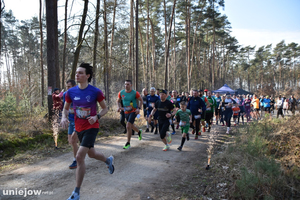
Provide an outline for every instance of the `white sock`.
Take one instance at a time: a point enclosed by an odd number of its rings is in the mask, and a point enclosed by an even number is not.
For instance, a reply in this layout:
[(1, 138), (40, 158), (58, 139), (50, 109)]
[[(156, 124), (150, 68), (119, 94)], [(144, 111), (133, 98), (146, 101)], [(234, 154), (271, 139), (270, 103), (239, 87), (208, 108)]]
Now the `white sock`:
[(74, 158), (73, 161), (76, 161), (76, 158)]
[(227, 131), (231, 130), (230, 129), (230, 127), (227, 127)]

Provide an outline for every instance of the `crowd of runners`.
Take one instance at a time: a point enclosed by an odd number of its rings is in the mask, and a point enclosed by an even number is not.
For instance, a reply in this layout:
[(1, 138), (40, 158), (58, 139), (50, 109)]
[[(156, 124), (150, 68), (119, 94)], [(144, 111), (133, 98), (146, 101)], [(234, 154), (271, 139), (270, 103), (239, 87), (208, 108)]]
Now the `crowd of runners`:
[[(213, 126), (227, 126), (226, 133), (230, 134), (232, 121), (234, 126), (255, 120), (259, 120), (264, 116), (271, 118), (277, 108), (277, 118), (280, 114), (283, 117), (290, 110), (294, 115), (298, 103), (293, 95), (289, 98), (279, 95), (277, 99), (268, 96), (246, 95), (242, 95), (213, 93), (209, 90), (193, 89), (189, 92), (184, 92), (180, 93), (176, 90), (168, 91), (165, 89), (158, 89), (151, 87), (149, 91), (145, 88), (142, 90), (142, 94), (132, 89), (132, 84), (131, 80), (125, 80), (125, 88), (118, 93), (117, 100), (117, 110), (120, 114), (120, 122), (124, 127), (124, 134), (127, 134), (127, 139), (123, 148), (125, 150), (129, 149), (131, 145), (131, 137), (137, 133), (138, 140), (142, 140), (143, 130), (135, 125), (135, 120), (143, 115), (147, 125), (145, 132), (150, 132), (154, 134), (158, 134), (163, 143), (163, 151), (167, 151), (170, 147), (172, 140), (172, 135), (176, 134), (176, 129), (180, 128), (182, 136), (180, 145), (177, 150), (182, 152), (185, 142), (191, 139), (190, 133), (193, 135), (193, 139), (197, 140), (203, 132), (210, 132)], [(62, 94), (55, 90), (53, 96), (53, 100), (58, 100), (58, 97), (63, 97), (63, 101), (64, 107), (62, 113), (61, 125), (68, 129), (68, 140), (73, 149), (73, 161), (69, 168), (76, 169), (76, 186), (68, 200), (78, 200), (80, 197), (80, 189), (85, 173), (85, 158), (87, 154), (90, 157), (104, 162), (108, 168), (110, 174), (114, 174), (114, 160), (113, 156), (106, 157), (102, 153), (95, 150), (94, 145), (97, 134), (99, 131), (99, 121), (108, 111), (107, 107), (104, 100), (104, 96), (101, 90), (89, 84), (93, 76), (92, 66), (87, 63), (83, 63), (76, 69), (76, 82), (73, 80), (67, 80), (66, 85), (67, 91)], [(56, 111), (62, 104), (54, 102)], [(97, 104), (99, 104), (101, 111), (97, 114)], [(79, 140), (81, 146), (77, 146)]]

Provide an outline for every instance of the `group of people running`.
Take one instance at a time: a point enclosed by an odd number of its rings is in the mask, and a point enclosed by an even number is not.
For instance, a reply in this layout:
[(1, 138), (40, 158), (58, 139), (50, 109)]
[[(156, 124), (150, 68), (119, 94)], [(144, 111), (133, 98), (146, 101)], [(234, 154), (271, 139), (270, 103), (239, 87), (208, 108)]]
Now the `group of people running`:
[[(160, 89), (150, 88), (150, 93), (149, 95), (147, 89), (143, 89), (142, 94), (132, 89), (132, 84), (131, 80), (125, 80), (125, 88), (118, 93), (117, 102), (117, 111), (120, 112), (120, 122), (125, 128), (124, 133), (127, 133), (127, 140), (122, 149), (129, 149), (132, 135), (136, 132), (139, 140), (142, 140), (142, 129), (138, 129), (134, 122), (140, 115), (142, 110), (147, 123), (147, 127), (145, 132), (154, 132), (154, 134), (159, 134), (164, 146), (162, 151), (167, 151), (170, 147), (172, 140), (172, 135), (176, 134), (175, 128), (181, 127), (182, 136), (180, 145), (177, 149), (182, 152), (185, 141), (190, 139), (189, 133), (190, 127), (197, 140), (201, 133), (201, 127), (203, 132), (210, 132), (213, 122), (214, 114), (216, 118), (216, 125), (220, 122), (223, 126), (227, 126), (227, 134), (229, 134), (231, 125), (231, 120), (233, 115), (235, 125), (240, 123), (240, 117), (244, 124), (244, 115), (249, 123), (251, 119), (259, 119), (260, 115), (259, 110), (263, 107), (266, 112), (272, 111), (271, 106), (274, 105), (269, 97), (259, 99), (256, 95), (238, 96), (227, 94), (222, 96), (218, 93), (214, 94), (207, 90), (201, 90), (193, 89), (188, 93), (182, 93), (180, 96), (176, 90), (169, 92), (164, 89)], [(63, 99), (64, 107), (62, 113), (61, 125), (66, 128), (68, 127), (69, 143), (72, 145), (74, 157), (73, 163), (68, 167), (76, 170), (76, 186), (68, 200), (78, 200), (80, 197), (80, 188), (82, 184), (85, 172), (85, 158), (87, 154), (90, 157), (101, 161), (105, 163), (110, 174), (114, 174), (114, 156), (105, 157), (102, 153), (95, 150), (94, 145), (96, 137), (99, 131), (99, 120), (109, 111), (104, 100), (104, 96), (101, 90), (89, 84), (93, 76), (93, 68), (87, 63), (83, 63), (76, 69), (76, 82), (70, 79), (66, 83), (67, 91), (63, 93)], [(280, 95), (276, 104), (279, 112), (285, 101)], [(291, 106), (296, 106), (296, 99), (292, 97), (289, 100)], [(97, 109), (98, 103), (101, 109), (97, 114)], [(293, 107), (292, 111), (293, 113), (296, 107)], [(80, 146), (76, 146), (79, 140)], [(60, 95), (57, 91), (55, 95)], [(169, 130), (171, 126), (172, 131)]]

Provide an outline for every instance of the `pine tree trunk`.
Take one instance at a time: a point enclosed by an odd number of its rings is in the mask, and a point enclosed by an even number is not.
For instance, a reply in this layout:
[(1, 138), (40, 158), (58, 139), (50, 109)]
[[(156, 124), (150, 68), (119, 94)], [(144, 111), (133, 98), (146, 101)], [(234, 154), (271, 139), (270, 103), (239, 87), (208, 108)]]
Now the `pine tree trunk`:
[(88, 9), (88, 0), (83, 0), (85, 1), (84, 6), (83, 15), (82, 13), (82, 18), (79, 31), (79, 35), (78, 36), (76, 49), (74, 54), (74, 58), (72, 66), (71, 79), (74, 79), (75, 81), (75, 74), (79, 58), (79, 56), (83, 40), (83, 33), (85, 25), (86, 18)]
[(41, 104), (43, 108), (44, 106), (44, 95), (45, 97), (44, 90), (44, 76), (43, 59), (43, 38), (42, 15), (42, 0), (40, 0), (39, 3), (40, 3), (39, 12), (39, 20), (40, 36), (40, 60), (41, 76), (41, 94), (42, 98), (41, 99)]
[(48, 80), (48, 116), (49, 121), (51, 120), (53, 115), (53, 111), (52, 106), (53, 108), (52, 93), (53, 89), (56, 88), (56, 60), (58, 60), (56, 53), (57, 52), (58, 52), (57, 46), (55, 45), (57, 40), (58, 40), (58, 36), (57, 27), (58, 23), (55, 19), (56, 19), (55, 15), (57, 15), (57, 0), (49, 0), (47, 1), (46, 2), (46, 12), (47, 34), (47, 58)]
[(105, 72), (104, 70), (105, 82), (105, 93), (106, 101), (109, 108), (110, 101), (109, 96), (109, 90), (110, 80), (109, 71), (110, 71), (108, 67), (108, 39), (107, 22), (107, 9), (106, 0), (104, 0), (103, 3), (104, 10), (103, 14), (104, 26), (104, 60), (104, 66)]
[(66, 54), (67, 38), (67, 16), (68, 4), (68, 0), (66, 0), (65, 3), (65, 12), (64, 27), (65, 32), (64, 35), (64, 40), (63, 55), (62, 73), (62, 88), (64, 88), (65, 80), (65, 74), (66, 58)]
[(97, 81), (98, 77), (100, 79), (97, 68), (97, 49), (99, 33), (99, 26), (100, 8), (100, 0), (97, 0), (96, 11), (95, 27), (94, 34), (93, 54), (93, 72), (93, 84), (96, 88), (97, 86)]

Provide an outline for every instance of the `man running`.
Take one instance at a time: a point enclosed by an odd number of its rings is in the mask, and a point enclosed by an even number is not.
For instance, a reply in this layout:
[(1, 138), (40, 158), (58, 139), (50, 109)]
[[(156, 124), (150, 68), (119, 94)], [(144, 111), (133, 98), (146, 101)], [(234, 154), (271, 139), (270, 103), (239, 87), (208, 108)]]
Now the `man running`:
[(165, 90), (160, 90), (160, 100), (156, 101), (155, 106), (149, 116), (151, 119), (157, 110), (158, 111), (158, 115), (159, 131), (162, 141), (165, 145), (165, 148), (164, 146), (163, 151), (167, 151), (170, 147), (169, 145), (171, 142), (172, 141), (170, 132), (167, 136), (167, 131), (170, 124), (169, 119), (172, 119), (172, 115), (173, 117), (175, 113), (171, 113), (174, 108), (173, 104), (168, 100), (167, 99), (167, 91)]
[(255, 120), (259, 120), (260, 117), (259, 108), (260, 105), (258, 104), (260, 104), (259, 99), (258, 99), (256, 94), (254, 94), (253, 97), (251, 104), (253, 105), (254, 110), (253, 114), (254, 114), (253, 118), (254, 117), (257, 119)]
[(195, 133), (196, 130), (195, 139), (198, 139), (198, 133), (202, 134), (201, 133), (200, 128), (200, 122), (202, 118), (201, 115), (205, 112), (206, 108), (205, 102), (199, 96), (199, 94), (197, 90), (195, 89), (194, 88), (192, 93), (193, 95), (188, 103), (187, 108), (188, 109), (191, 111), (192, 115), (192, 122), (190, 126), (193, 130), (192, 133)]
[(207, 97), (209, 104), (210, 105), (206, 107), (206, 113), (205, 120), (208, 124), (208, 132), (210, 132), (212, 124), (213, 114), (214, 114), (214, 110), (216, 107), (216, 102), (215, 98), (211, 96), (211, 91), (207, 91)]
[[(172, 91), (172, 94), (173, 98), (172, 96), (171, 101), (174, 105), (175, 106), (173, 107), (180, 108), (180, 103), (182, 100), (183, 99), (179, 96), (177, 91), (175, 90)], [(177, 124), (176, 129), (180, 129), (179, 128), (180, 117), (177, 117)], [(176, 134), (174, 127), (174, 124), (171, 125), (173, 129), (172, 135)]]
[(149, 132), (149, 125), (147, 115), (147, 101), (148, 91), (145, 87), (142, 91), (143, 97), (142, 95), (143, 103), (143, 114), (147, 124), (147, 128), (145, 132)]
[[(77, 141), (78, 143), (78, 138), (76, 132), (75, 134), (75, 130), (74, 113), (73, 104), (71, 103), (68, 116), (69, 121), (68, 132), (68, 141), (71, 146), (72, 146), (74, 158), (72, 163), (69, 167), (70, 169), (74, 169), (77, 168), (76, 155), (78, 150)], [(66, 81), (66, 87), (67, 91), (65, 92), (63, 94), (63, 102), (65, 105), (65, 98), (66, 92), (71, 88), (75, 86), (76, 84), (74, 80), (70, 79), (71, 80)]]
[[(205, 103), (206, 107), (210, 106), (209, 105), (209, 103), (207, 97), (203, 94), (203, 90), (199, 90), (200, 94), (199, 96), (200, 96)], [(203, 132), (205, 132), (205, 125), (206, 111), (204, 111), (203, 113), (202, 111), (201, 117), (201, 121), (203, 128)], [(201, 123), (200, 125), (200, 132), (201, 130)], [(201, 132), (197, 133), (200, 135), (201, 135)], [(208, 91), (207, 88), (206, 91)]]
[(231, 119), (233, 114), (232, 107), (236, 102), (232, 99), (229, 93), (227, 93), (226, 96), (226, 98), (224, 102), (222, 102), (223, 104), (222, 108), (223, 107), (225, 107), (224, 114), (227, 127), (227, 129), (226, 133), (229, 134), (230, 129), (231, 125)]
[(277, 112), (277, 119), (279, 116), (280, 114), (284, 119), (283, 108), (283, 104), (285, 99), (279, 95), (276, 105), (278, 111)]
[(293, 94), (292, 94), (288, 102), (289, 102), (289, 107), (293, 115), (295, 115), (295, 111), (297, 106), (297, 102), (296, 97), (295, 99)]
[(61, 98), (63, 97), (63, 89), (61, 93), (58, 88), (55, 88), (53, 94), (52, 92), (53, 107), (53, 111), (54, 113), (52, 121), (53, 132), (53, 136), (55, 145), (55, 149), (58, 149), (58, 142), (57, 144), (58, 139), (58, 135), (59, 129), (58, 131), (61, 115), (62, 110), (63, 106), (63, 103)]
[[(137, 128), (134, 124), (135, 119), (136, 117), (140, 112), (140, 108), (141, 108), (143, 104), (143, 100), (139, 93), (136, 91), (132, 89), (132, 81), (130, 80), (126, 80), (125, 83), (125, 89), (121, 90), (118, 95), (118, 102), (117, 100), (118, 106), (118, 111), (124, 110), (125, 114), (125, 117), (127, 121), (126, 127), (127, 129), (127, 142), (123, 148), (124, 149), (129, 149), (130, 147), (130, 143), (132, 134), (132, 130), (138, 132), (138, 139), (141, 140), (142, 138), (142, 130)], [(139, 102), (139, 106), (137, 106), (137, 99)], [(121, 107), (121, 100), (123, 103), (123, 107)]]
[[(148, 124), (152, 125), (151, 126), (151, 134), (153, 131), (155, 126), (155, 130), (154, 134), (157, 134), (157, 129), (158, 117), (158, 113), (155, 113), (153, 117), (153, 121), (152, 123), (152, 118), (149, 117), (152, 111), (155, 106), (156, 101), (160, 100), (158, 99), (160, 98), (156, 95), (155, 94), (155, 89), (156, 88), (152, 87), (150, 89), (150, 95), (147, 96), (146, 102), (147, 106), (146, 111), (147, 112)], [(147, 129), (149, 133), (149, 129), (147, 127)]]
[[(105, 162), (111, 175), (114, 172), (113, 157), (105, 157), (102, 153), (98, 152), (94, 149), (94, 145), (96, 137), (99, 131), (99, 124), (98, 120), (106, 114), (108, 110), (104, 101), (104, 96), (101, 90), (89, 84), (92, 78), (93, 73), (92, 66), (87, 63), (83, 63), (76, 69), (76, 79), (78, 86), (73, 87), (68, 90), (65, 96), (66, 101), (64, 106), (63, 115), (61, 123), (63, 127), (67, 127), (69, 122), (67, 118), (69, 108), (72, 102), (73, 104), (75, 120), (75, 129), (78, 136), (80, 142), (80, 146), (77, 152), (76, 159), (77, 163), (76, 176), (76, 185), (75, 189), (72, 193), (68, 200), (80, 200), (80, 188), (82, 184), (85, 172), (85, 161), (86, 153), (91, 158)], [(98, 115), (97, 113), (97, 101), (102, 109)]]
[(220, 107), (220, 103), (222, 100), (220, 96), (219, 92), (217, 92), (215, 98), (216, 102), (215, 115), (216, 119), (216, 123), (218, 126), (218, 122), (220, 118), (220, 114), (221, 110)]

